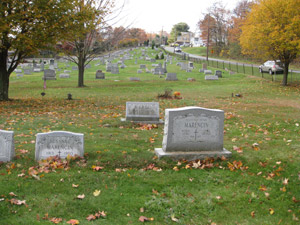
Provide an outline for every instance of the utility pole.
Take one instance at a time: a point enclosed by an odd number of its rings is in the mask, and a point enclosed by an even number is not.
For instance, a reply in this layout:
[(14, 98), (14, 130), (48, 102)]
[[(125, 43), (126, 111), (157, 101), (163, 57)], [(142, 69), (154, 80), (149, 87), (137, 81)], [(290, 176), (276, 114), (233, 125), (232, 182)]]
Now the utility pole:
[(207, 31), (207, 42), (206, 57), (206, 61), (208, 61), (209, 46), (209, 26), (210, 18), (210, 14), (208, 14), (208, 18)]

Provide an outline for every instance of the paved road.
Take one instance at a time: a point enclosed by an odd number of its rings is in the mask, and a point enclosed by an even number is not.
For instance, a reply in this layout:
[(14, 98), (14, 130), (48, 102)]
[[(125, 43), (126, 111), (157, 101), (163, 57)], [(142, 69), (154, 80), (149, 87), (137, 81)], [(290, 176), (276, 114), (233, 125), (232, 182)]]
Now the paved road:
[[(254, 64), (240, 63), (235, 61), (231, 61), (223, 60), (212, 58), (207, 58), (211, 61), (215, 61), (234, 64), (236, 65), (237, 63), (239, 66), (243, 66), (244, 65), (250, 67), (253, 65), (253, 67), (257, 68), (260, 66), (256, 64)], [(185, 54), (189, 54), (190, 57), (196, 58), (204, 60), (206, 60), (206, 57), (196, 55), (187, 53)], [(166, 46), (164, 47), (166, 51), (174, 53), (174, 47), (170, 47)], [(300, 73), (300, 71), (294, 70), (292, 72), (295, 73)], [(176, 53), (174, 54), (181, 55), (185, 52), (181, 53)], [(290, 69), (289, 72), (290, 72), (292, 71)]]

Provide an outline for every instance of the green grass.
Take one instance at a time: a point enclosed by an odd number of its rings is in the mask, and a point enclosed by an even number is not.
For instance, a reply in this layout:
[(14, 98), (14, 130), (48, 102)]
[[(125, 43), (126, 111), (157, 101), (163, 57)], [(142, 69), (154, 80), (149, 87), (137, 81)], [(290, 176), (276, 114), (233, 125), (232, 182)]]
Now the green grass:
[[(73, 71), (70, 79), (59, 79), (47, 82), (46, 96), (42, 97), (43, 88), (42, 73), (37, 73), (18, 78), (13, 73), (10, 84), (10, 97), (14, 100), (9, 102), (0, 102), (0, 129), (15, 131), (16, 158), (11, 162), (0, 164), (0, 213), (0, 224), (53, 224), (43, 218), (47, 213), (49, 218), (57, 217), (62, 219), (62, 225), (71, 219), (77, 219), (82, 224), (140, 224), (139, 217), (144, 216), (155, 219), (148, 224), (174, 224), (176, 219), (178, 224), (299, 224), (300, 214), (300, 177), (300, 148), (299, 87), (283, 87), (264, 79), (239, 73), (232, 75), (223, 70), (223, 78), (218, 81), (204, 81), (204, 75), (197, 72), (202, 65), (195, 63), (196, 69), (191, 73), (182, 72), (174, 63), (168, 66), (168, 72), (177, 72), (179, 82), (168, 82), (156, 75), (148, 74), (137, 74), (138, 65), (146, 63), (140, 60), (136, 66), (134, 60), (124, 63), (129, 66), (115, 75), (106, 72), (106, 80), (95, 80), (96, 69), (106, 70), (104, 66), (94, 67), (85, 71), (85, 88), (77, 88), (77, 73)], [(187, 166), (187, 162), (176, 162), (168, 160), (159, 160), (155, 157), (154, 148), (162, 146), (163, 124), (150, 130), (141, 130), (139, 125), (128, 122), (120, 123), (120, 118), (125, 116), (125, 101), (158, 101), (160, 105), (160, 116), (164, 120), (164, 109), (188, 106), (196, 106), (221, 109), (225, 111), (224, 131), (224, 147), (234, 154), (228, 161), (215, 161), (213, 168), (199, 169)], [(28, 172), (30, 167), (37, 167), (38, 163), (34, 161), (35, 137), (37, 133), (56, 130), (65, 130), (84, 134), (85, 154), (84, 160), (71, 161), (67, 168), (46, 173), (42, 171), (38, 174), (40, 180), (33, 178)], [(167, 88), (181, 92), (182, 99), (164, 100), (156, 97)], [(88, 222), (86, 216), (98, 211), (105, 211), (108, 217)], [(13, 198), (26, 201), (26, 205), (13, 205), (8, 201)], [(243, 163), (242, 169), (229, 170), (228, 164)], [(128, 77), (140, 77), (142, 82), (130, 82)], [(152, 163), (162, 171), (145, 169)], [(72, 94), (75, 100), (70, 101), (66, 100), (68, 92)], [(102, 166), (103, 170), (93, 171), (92, 166)], [(96, 197), (92, 194), (96, 190), (101, 190), (101, 194)], [(196, 78), (196, 82), (187, 82), (188, 77)], [(85, 198), (80, 200), (75, 197), (85, 193)], [(251, 146), (255, 143), (260, 144), (256, 150)], [(242, 149), (241, 153), (235, 152), (236, 147)], [(242, 98), (230, 96), (240, 93)], [(283, 184), (284, 178), (288, 179), (288, 184)], [(18, 197), (9, 196), (10, 191)], [(151, 63), (146, 62), (148, 68), (151, 68)], [(79, 185), (76, 189), (72, 184)]]

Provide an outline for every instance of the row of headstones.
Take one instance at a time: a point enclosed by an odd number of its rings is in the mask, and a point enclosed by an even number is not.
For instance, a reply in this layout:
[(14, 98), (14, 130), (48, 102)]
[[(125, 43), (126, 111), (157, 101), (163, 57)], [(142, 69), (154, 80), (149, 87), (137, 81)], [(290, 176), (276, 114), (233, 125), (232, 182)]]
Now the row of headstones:
[[(184, 108), (169, 109), (165, 109), (164, 135), (163, 137), (162, 148), (155, 148), (155, 152), (159, 158), (166, 157), (177, 159), (183, 159), (192, 160), (210, 157), (222, 157), (220, 156), (230, 157), (232, 153), (223, 148), (224, 111), (215, 109), (209, 109), (198, 107), (182, 107)], [(47, 158), (53, 156), (57, 156), (65, 159), (68, 155), (73, 156), (77, 155), (82, 157), (84, 154), (84, 134), (61, 131), (55, 131), (47, 133), (38, 133), (36, 137), (35, 152), (35, 159), (38, 160)], [(159, 102), (126, 102), (126, 118), (121, 121), (131, 121), (141, 123), (164, 123), (159, 118)], [(15, 155), (14, 144), (14, 132), (0, 130), (0, 161), (11, 161)]]

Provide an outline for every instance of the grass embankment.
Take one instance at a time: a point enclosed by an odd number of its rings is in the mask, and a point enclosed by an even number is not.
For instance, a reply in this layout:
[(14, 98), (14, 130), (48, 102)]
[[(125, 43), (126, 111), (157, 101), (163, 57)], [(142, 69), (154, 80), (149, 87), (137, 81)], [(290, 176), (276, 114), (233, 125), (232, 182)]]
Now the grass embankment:
[[(14, 160), (0, 165), (0, 224), (53, 224), (49, 220), (60, 221), (64, 224), (71, 219), (76, 219), (82, 224), (139, 224), (140, 215), (152, 219), (149, 224), (235, 224), (298, 224), (300, 217), (300, 166), (299, 87), (283, 87), (256, 77), (251, 77), (241, 74), (229, 75), (227, 71), (223, 73), (224, 78), (217, 81), (204, 81), (204, 75), (197, 72), (200, 67), (198, 63), (192, 73), (181, 72), (173, 61), (173, 65), (168, 65), (168, 72), (177, 72), (179, 82), (168, 82), (156, 75), (148, 74), (137, 74), (138, 65), (133, 60), (125, 62), (128, 67), (116, 74), (106, 73), (106, 80), (95, 80), (95, 70), (100, 69), (105, 70), (105, 66), (95, 67), (96, 62), (92, 62), (93, 66), (85, 72), (85, 80), (86, 88), (77, 88), (77, 71), (72, 71), (70, 79), (59, 79), (47, 82), (46, 96), (42, 97), (43, 88), (42, 73), (37, 73), (19, 78), (12, 74), (10, 86), (10, 96), (14, 101), (0, 103), (0, 129), (15, 131), (15, 142), (16, 156)], [(224, 147), (233, 152), (233, 157), (227, 161), (217, 161), (207, 164), (203, 170), (197, 163), (177, 162), (156, 159), (153, 148), (162, 146), (163, 125), (151, 126), (120, 122), (120, 118), (125, 116), (125, 101), (159, 101), (161, 118), (164, 119), (164, 109), (188, 106), (196, 106), (221, 109), (225, 111), (224, 133)], [(35, 143), (35, 133), (63, 130), (84, 134), (85, 148), (85, 158), (76, 160), (47, 162), (43, 165), (34, 161)], [(181, 92), (182, 99), (158, 100), (156, 96), (167, 88)], [(106, 217), (89, 221), (85, 218), (100, 211), (105, 211)], [(130, 82), (129, 77), (137, 76), (141, 78), (141, 82)], [(66, 100), (68, 92), (72, 94), (75, 100), (70, 101)], [(139, 60), (138, 64), (145, 64), (151, 69), (151, 63)], [(197, 82), (186, 82), (189, 77), (195, 78)], [(243, 95), (239, 98), (232, 97), (232, 93)], [(102, 191), (98, 196), (94, 195), (95, 190)], [(16, 200), (26, 200), (24, 204)]]

